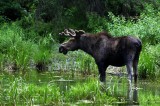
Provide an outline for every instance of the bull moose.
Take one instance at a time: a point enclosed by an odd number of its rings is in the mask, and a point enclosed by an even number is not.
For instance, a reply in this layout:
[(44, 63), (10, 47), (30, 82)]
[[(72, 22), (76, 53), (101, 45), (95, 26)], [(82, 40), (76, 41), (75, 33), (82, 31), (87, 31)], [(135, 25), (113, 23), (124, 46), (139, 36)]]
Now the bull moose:
[(64, 32), (58, 33), (62, 36), (67, 36), (71, 37), (68, 41), (61, 44), (59, 48), (59, 52), (65, 54), (67, 54), (68, 51), (74, 51), (80, 49), (89, 54), (95, 59), (96, 64), (97, 64), (100, 76), (100, 80), (101, 82), (105, 82), (106, 78), (106, 70), (109, 65), (120, 67), (126, 65), (128, 74), (129, 81), (132, 82), (132, 68), (133, 66), (134, 78), (134, 82), (137, 83), (137, 78), (138, 72), (137, 72), (139, 57), (142, 48), (142, 44), (141, 41), (137, 38), (136, 38), (129, 36), (114, 37), (110, 34), (106, 32), (102, 32), (95, 34), (85, 33), (85, 31), (81, 30), (65, 29)]

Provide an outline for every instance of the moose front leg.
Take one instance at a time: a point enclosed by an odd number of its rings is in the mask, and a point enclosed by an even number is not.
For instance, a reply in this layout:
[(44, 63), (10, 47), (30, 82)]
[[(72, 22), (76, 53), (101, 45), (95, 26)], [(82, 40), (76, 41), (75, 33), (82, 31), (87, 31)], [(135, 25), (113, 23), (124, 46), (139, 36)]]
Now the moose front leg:
[(106, 63), (100, 62), (98, 64), (97, 62), (99, 74), (100, 76), (100, 80), (101, 82), (105, 82), (106, 80), (106, 68), (109, 67), (104, 64)]

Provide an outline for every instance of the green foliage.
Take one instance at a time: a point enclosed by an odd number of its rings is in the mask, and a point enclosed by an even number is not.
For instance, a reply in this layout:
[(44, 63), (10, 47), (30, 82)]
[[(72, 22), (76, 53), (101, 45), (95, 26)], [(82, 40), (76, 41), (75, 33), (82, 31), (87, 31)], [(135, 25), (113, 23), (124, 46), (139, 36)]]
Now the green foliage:
[(34, 52), (35, 61), (40, 61), (41, 60), (46, 61), (50, 58), (51, 54), (50, 51), (51, 53), (51, 49), (53, 45), (51, 45), (53, 41), (52, 42), (52, 38), (50, 35), (49, 37), (45, 37), (42, 39), (40, 39), (36, 46), (37, 46)]
[(160, 19), (160, 15), (159, 11), (154, 9), (151, 5), (146, 5), (146, 8), (143, 13), (141, 13), (140, 17), (135, 23), (135, 21), (131, 19), (132, 20), (127, 20), (123, 17), (117, 17), (112, 13), (110, 11), (109, 16), (110, 20), (109, 22), (103, 17), (97, 16), (99, 15), (92, 14), (88, 16), (89, 20), (88, 28), (89, 27), (94, 32), (98, 32), (103, 30), (107, 30), (108, 31), (112, 34), (116, 36), (125, 35), (132, 35), (137, 36), (141, 38), (143, 42), (147, 42), (153, 44), (160, 42), (159, 27)]
[[(146, 14), (145, 12), (141, 14), (140, 18), (135, 24), (135, 22), (131, 20), (132, 21), (125, 21), (123, 18), (122, 21), (119, 17), (119, 19), (113, 19), (113, 24), (114, 22), (113, 28), (111, 27), (110, 29), (112, 33), (113, 31), (113, 34), (118, 35), (135, 35), (141, 38), (143, 42), (147, 42), (151, 44), (154, 44), (160, 42), (159, 27), (159, 17), (160, 13), (156, 11), (148, 5), (146, 9), (146, 10), (151, 11), (152, 14), (150, 15), (149, 16), (150, 12), (148, 15), (148, 11)], [(119, 32), (121, 33), (118, 33)]]
[[(134, 1), (126, 0), (114, 0), (110, 1), (106, 0), (102, 1), (95, 0), (91, 2), (92, 1), (81, 0), (77, 1), (71, 0), (72, 1), (64, 0), (66, 1), (48, 0), (39, 0), (39, 2), (35, 12), (36, 20), (36, 21), (40, 21), (46, 23), (50, 26), (44, 28), (46, 29), (40, 31), (45, 31), (51, 33), (53, 33), (55, 39), (57, 39), (61, 41), (64, 40), (61, 38), (54, 35), (56, 35), (61, 31), (66, 28), (84, 29), (90, 31), (91, 31), (94, 27), (96, 31), (100, 31), (97, 29), (101, 29), (104, 30), (108, 29), (107, 24), (109, 22), (104, 19), (107, 18), (107, 19), (110, 17), (101, 18), (101, 16), (103, 17), (109, 14), (108, 13), (108, 12), (112, 12), (113, 13), (117, 16), (118, 15), (122, 16), (127, 17), (133, 16), (138, 17), (143, 10), (144, 10), (145, 4), (149, 2), (151, 5), (152, 3), (157, 10), (157, 8), (152, 0), (150, 3), (149, 0), (145, 1), (144, 0), (142, 1), (132, 0)], [(37, 25), (41, 27), (37, 29), (39, 29), (43, 28), (44, 25), (39, 24), (41, 23), (36, 23)], [(51, 27), (52, 29), (51, 31), (50, 28)]]
[(11, 27), (8, 27), (8, 25), (5, 25), (1, 27), (0, 36), (1, 34), (0, 41), (0, 46), (1, 52), (6, 58), (7, 64), (11, 66), (14, 64), (16, 65), (15, 68), (21, 70), (26, 70), (28, 67), (30, 63), (29, 63), (31, 58), (32, 50), (32, 42), (28, 41), (23, 41), (23, 39), (22, 39), (24, 34), (23, 33), (22, 29), (18, 27), (14, 24), (12, 24)]
[[(0, 51), (2, 55), (2, 57), (5, 57), (5, 61), (4, 59), (2, 59), (3, 67), (7, 70), (14, 71), (18, 70), (22, 72), (24, 72), (30, 69), (30, 68), (34, 68), (31, 66), (38, 64), (38, 63), (42, 63), (45, 65), (49, 64), (52, 54), (51, 55), (53, 41), (51, 36), (49, 36), (38, 41), (35, 41), (35, 39), (32, 39), (26, 40), (26, 36), (25, 33), (22, 28), (18, 27), (15, 23), (11, 24), (6, 24), (1, 27), (0, 34)], [(35, 43), (36, 42), (38, 43)]]
[(160, 44), (159, 44), (155, 46), (147, 45), (145, 45), (143, 49), (140, 57), (139, 70), (139, 76), (142, 78), (147, 78), (154, 79), (158, 78), (160, 74), (160, 69), (159, 71), (160, 65), (160, 57), (159, 59), (160, 53)]
[(97, 14), (93, 13), (91, 13), (87, 15), (88, 19), (88, 26), (87, 26), (89, 30), (91, 30), (93, 32), (99, 32), (103, 30), (106, 30), (108, 27), (108, 22), (106, 18), (105, 17), (101, 17)]
[(14, 21), (21, 18), (22, 13), (21, 12), (21, 6), (16, 2), (8, 0), (4, 0), (0, 1), (0, 15), (2, 15), (5, 20), (10, 20), (8, 21), (13, 20), (14, 20)]

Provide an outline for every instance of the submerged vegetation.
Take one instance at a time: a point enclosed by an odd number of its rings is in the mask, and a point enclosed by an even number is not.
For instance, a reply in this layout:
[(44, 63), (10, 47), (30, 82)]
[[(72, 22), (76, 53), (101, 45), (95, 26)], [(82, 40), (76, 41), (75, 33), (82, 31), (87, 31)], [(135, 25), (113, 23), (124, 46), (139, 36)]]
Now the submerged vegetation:
[[(103, 88), (98, 81), (98, 74), (97, 67), (92, 57), (82, 51), (70, 52), (66, 55), (58, 53), (59, 42), (60, 43), (69, 38), (63, 38), (57, 35), (58, 33), (66, 28), (82, 29), (90, 33), (95, 33), (106, 30), (114, 36), (132, 35), (141, 39), (143, 44), (142, 52), (141, 52), (138, 71), (139, 75), (139, 79), (157, 81), (147, 85), (144, 85), (151, 88), (151, 85), (159, 83), (160, 71), (160, 18), (159, 3), (158, 1), (154, 2), (152, 0), (140, 1), (134, 0), (133, 2), (122, 0), (115, 0), (109, 1), (105, 0), (102, 2), (95, 0), (98, 5), (104, 4), (99, 8), (94, 3), (84, 2), (84, 5), (79, 5), (80, 1), (67, 3), (68, 0), (59, 2), (57, 0), (53, 0), (54, 2), (47, 0), (33, 0), (33, 2), (24, 0), (10, 1), (1, 0), (0, 3), (0, 74), (0, 105), (57, 105), (62, 104), (66, 105), (75, 104), (83, 104), (87, 103), (92, 104), (97, 103), (110, 105), (120, 103), (128, 104), (128, 98), (126, 92), (128, 86), (125, 79), (117, 77), (107, 76), (107, 88)], [(159, 103), (159, 91), (153, 93), (151, 90), (145, 90), (141, 83), (139, 87), (144, 89), (144, 90), (139, 90), (138, 98), (137, 102), (142, 105)], [(126, 73), (125, 67), (121, 69)], [(3, 6), (6, 2), (7, 6)], [(9, 15), (13, 12), (13, 16)], [(102, 9), (107, 11), (102, 12)], [(147, 4), (148, 2), (152, 4)], [(83, 7), (87, 5), (90, 6)]]

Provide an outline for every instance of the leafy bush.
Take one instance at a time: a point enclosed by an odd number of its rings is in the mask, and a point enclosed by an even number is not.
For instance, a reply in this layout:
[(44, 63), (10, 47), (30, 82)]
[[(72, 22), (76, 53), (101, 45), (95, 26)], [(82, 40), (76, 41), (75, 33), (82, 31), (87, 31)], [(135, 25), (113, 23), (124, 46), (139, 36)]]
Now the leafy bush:
[(143, 42), (147, 42), (151, 44), (158, 44), (156, 43), (160, 42), (160, 29), (159, 31), (160, 23), (160, 13), (159, 11), (154, 9), (151, 5), (146, 5), (146, 8), (143, 13), (142, 13), (137, 21), (132, 20), (127, 20), (123, 17), (117, 17), (112, 13), (110, 11), (109, 15), (110, 21), (106, 21), (108, 20), (104, 17), (101, 17), (95, 14), (92, 14), (88, 16), (89, 20), (88, 27), (89, 28), (93, 31), (91, 32), (97, 32), (105, 30), (109, 31), (109, 32), (115, 36), (128, 35), (132, 35), (137, 36), (141, 38)]

